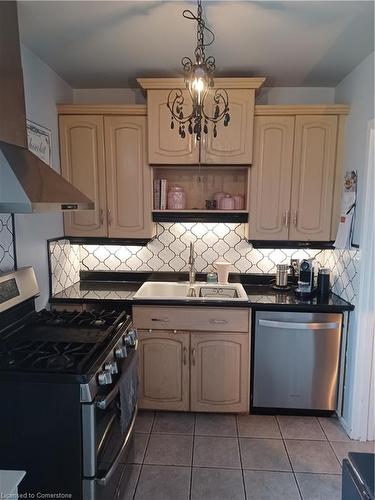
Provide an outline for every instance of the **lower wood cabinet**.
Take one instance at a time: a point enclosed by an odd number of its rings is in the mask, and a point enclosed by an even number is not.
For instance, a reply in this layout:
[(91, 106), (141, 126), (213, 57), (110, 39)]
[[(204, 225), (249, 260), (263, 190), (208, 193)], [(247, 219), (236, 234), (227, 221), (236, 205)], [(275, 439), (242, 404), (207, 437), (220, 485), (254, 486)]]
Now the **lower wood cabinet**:
[(190, 410), (195, 411), (238, 412), (248, 412), (249, 372), (249, 338), (247, 334), (191, 333), (191, 370), (190, 391), (191, 399)]
[[(249, 412), (249, 402), (250, 363), (249, 354), (249, 310), (227, 310), (227, 323), (222, 325), (222, 331), (217, 329), (212, 331), (205, 329), (204, 314), (211, 318), (214, 308), (202, 309), (181, 315), (181, 321), (185, 323), (187, 317), (195, 318), (195, 314), (201, 315), (202, 331), (194, 331), (145, 328), (148, 322), (150, 314), (156, 317), (157, 312), (154, 307), (141, 306), (133, 308), (133, 320), (136, 327), (144, 326), (139, 331), (139, 408), (160, 410), (216, 412)], [(177, 322), (178, 313), (182, 308), (163, 308), (163, 318), (174, 325), (172, 321)]]
[(176, 333), (160, 330), (156, 330), (151, 333), (144, 331), (139, 331), (139, 397), (138, 404), (139, 408), (150, 409), (189, 410), (189, 333)]

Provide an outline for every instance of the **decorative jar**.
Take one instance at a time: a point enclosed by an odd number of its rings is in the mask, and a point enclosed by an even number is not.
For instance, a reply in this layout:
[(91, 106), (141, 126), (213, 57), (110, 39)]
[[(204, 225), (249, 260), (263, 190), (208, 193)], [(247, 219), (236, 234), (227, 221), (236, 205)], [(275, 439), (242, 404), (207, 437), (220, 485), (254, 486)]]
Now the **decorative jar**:
[(182, 210), (186, 208), (186, 193), (183, 187), (177, 186), (171, 186), (168, 192), (167, 203), (167, 205), (168, 209), (175, 210)]

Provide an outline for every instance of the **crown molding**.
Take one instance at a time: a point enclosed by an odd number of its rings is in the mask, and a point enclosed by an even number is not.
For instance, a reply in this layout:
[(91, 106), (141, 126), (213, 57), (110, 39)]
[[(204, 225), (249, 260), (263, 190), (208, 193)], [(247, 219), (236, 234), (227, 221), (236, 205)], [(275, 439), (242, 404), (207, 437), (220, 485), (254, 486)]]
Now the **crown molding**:
[(330, 105), (255, 105), (255, 115), (347, 115), (350, 111), (350, 106), (344, 104)]
[[(228, 77), (226, 78), (214, 78), (214, 88), (237, 89), (257, 89), (261, 87), (265, 81), (265, 78), (261, 77), (254, 78), (252, 77)], [(145, 90), (158, 90), (180, 88), (185, 89), (186, 86), (184, 78), (138, 78), (137, 81), (140, 86)]]
[(113, 104), (109, 105), (93, 104), (57, 104), (57, 110), (59, 115), (68, 114), (78, 114), (82, 115), (86, 114), (95, 115), (147, 115), (147, 105), (133, 105)]

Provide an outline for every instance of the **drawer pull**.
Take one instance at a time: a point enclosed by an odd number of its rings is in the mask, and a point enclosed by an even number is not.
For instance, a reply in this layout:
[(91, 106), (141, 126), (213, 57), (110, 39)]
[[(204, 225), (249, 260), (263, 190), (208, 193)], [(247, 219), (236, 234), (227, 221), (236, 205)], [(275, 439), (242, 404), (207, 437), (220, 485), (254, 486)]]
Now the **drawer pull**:
[(169, 318), (151, 318), (151, 321), (156, 322), (169, 322)]
[(223, 319), (211, 319), (208, 321), (212, 324), (227, 324), (228, 322), (227, 320)]
[(183, 364), (186, 365), (187, 363), (187, 349), (185, 346), (183, 349)]
[(192, 366), (195, 366), (196, 362), (196, 350), (194, 347), (192, 350)]

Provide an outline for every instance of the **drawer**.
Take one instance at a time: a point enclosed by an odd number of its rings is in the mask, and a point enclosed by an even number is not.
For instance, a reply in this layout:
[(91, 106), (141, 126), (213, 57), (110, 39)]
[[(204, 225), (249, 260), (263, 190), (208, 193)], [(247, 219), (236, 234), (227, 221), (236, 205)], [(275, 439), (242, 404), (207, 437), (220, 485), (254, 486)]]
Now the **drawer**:
[(181, 330), (194, 331), (240, 332), (249, 332), (249, 309), (231, 308), (211, 308), (175, 307), (161, 306), (157, 307), (153, 306), (133, 306), (133, 322), (135, 327), (143, 329)]

